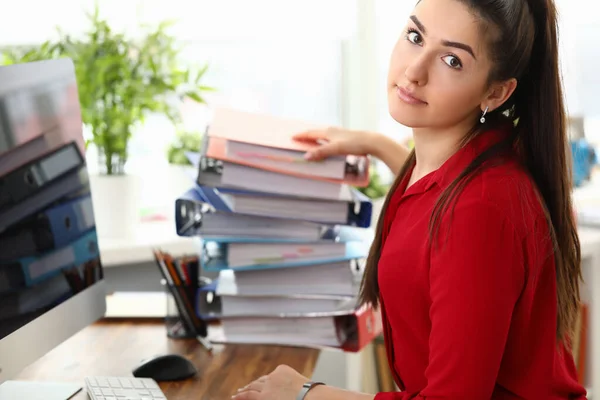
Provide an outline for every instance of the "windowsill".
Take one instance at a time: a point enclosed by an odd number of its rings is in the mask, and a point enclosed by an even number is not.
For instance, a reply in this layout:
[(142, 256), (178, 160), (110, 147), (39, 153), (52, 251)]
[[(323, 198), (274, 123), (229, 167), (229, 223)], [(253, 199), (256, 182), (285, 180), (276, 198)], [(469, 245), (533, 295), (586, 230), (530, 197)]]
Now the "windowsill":
[(106, 302), (107, 308), (105, 317), (110, 318), (164, 318), (167, 314), (167, 298), (165, 293), (159, 292), (117, 292), (106, 296)]

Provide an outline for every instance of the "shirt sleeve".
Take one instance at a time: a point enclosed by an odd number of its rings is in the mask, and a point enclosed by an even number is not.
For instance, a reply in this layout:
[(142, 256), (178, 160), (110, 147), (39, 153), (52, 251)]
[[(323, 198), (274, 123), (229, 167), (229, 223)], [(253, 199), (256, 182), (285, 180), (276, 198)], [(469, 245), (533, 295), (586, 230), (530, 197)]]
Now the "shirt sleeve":
[(430, 288), (431, 304), (430, 308), (431, 330), (429, 342), (429, 362), (425, 372), (427, 386), (419, 393), (378, 393), (375, 400), (394, 400), (420, 398), (432, 400), (477, 399), (491, 398), (494, 388), (510, 326), (513, 309), (524, 285), (524, 271), (522, 245), (515, 232), (513, 225), (495, 205), (474, 200), (471, 204), (458, 203), (454, 210), (446, 214), (438, 232), (436, 247), (431, 248), (430, 275)]

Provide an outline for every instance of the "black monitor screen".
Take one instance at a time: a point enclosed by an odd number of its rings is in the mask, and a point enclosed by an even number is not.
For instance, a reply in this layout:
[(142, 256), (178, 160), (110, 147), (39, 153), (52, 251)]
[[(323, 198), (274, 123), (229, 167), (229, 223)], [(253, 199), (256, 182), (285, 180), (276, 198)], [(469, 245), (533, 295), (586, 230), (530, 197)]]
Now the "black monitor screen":
[(68, 69), (26, 76), (14, 67), (0, 67), (0, 340), (49, 310), (102, 279), (102, 272), (86, 163), (80, 108), (74, 73)]

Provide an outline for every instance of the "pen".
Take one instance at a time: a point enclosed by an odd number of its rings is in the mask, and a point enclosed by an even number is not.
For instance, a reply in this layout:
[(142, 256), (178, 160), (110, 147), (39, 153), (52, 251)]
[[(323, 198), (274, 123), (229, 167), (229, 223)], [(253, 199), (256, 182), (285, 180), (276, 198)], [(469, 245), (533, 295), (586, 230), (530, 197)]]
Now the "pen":
[(208, 352), (212, 352), (213, 348), (213, 347), (209, 340), (206, 339), (199, 335), (196, 336), (197, 339)]

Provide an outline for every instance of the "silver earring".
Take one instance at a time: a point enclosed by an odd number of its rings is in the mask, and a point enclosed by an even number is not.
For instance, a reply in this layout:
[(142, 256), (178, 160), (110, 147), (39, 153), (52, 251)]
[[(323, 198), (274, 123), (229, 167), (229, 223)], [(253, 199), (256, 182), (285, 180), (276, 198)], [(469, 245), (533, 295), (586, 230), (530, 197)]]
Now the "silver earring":
[(480, 121), (482, 124), (485, 123), (486, 120), (485, 115), (487, 114), (489, 107), (485, 107), (487, 108), (483, 111), (482, 117), (481, 115)]

